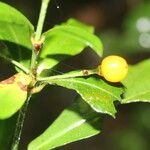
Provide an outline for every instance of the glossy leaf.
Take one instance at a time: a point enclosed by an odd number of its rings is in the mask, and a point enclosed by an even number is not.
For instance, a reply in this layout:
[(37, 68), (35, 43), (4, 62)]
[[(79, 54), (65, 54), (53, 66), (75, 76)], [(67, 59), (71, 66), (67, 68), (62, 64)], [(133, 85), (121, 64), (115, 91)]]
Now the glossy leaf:
[(71, 56), (73, 56), (79, 54), (85, 47), (89, 46), (93, 49), (94, 49), (97, 54), (101, 56), (103, 51), (102, 44), (98, 37), (97, 38), (94, 34), (93, 36), (93, 28), (82, 24), (75, 20), (72, 19), (67, 22), (67, 23), (57, 26), (54, 27), (44, 34), (45, 38), (45, 43), (44, 43), (42, 51), (40, 55), (41, 58), (45, 58), (41, 61), (40, 67), (44, 67), (42, 68), (47, 69), (51, 68), (59, 62)]
[(115, 84), (113, 85), (107, 83), (103, 80), (100, 78), (92, 77), (88, 77), (90, 78), (72, 78), (60, 79), (52, 80), (48, 83), (53, 84), (54, 84), (65, 87), (69, 89), (73, 89), (73, 90), (77, 91), (78, 95), (79, 93), (83, 99), (97, 112), (108, 114), (114, 117), (116, 112), (115, 106), (114, 106), (113, 102), (121, 99), (120, 96), (122, 93), (122, 88), (120, 85), (116, 86)]
[(27, 98), (27, 87), (30, 82), (30, 77), (22, 73), (18, 73), (10, 78), (1, 82), (0, 83), (0, 119), (5, 119), (10, 117), (20, 109), (24, 103)]
[[(27, 61), (29, 62), (29, 58), (31, 53), (32, 44), (31, 43), (31, 36), (34, 32), (33, 26), (32, 25), (25, 16), (24, 16), (18, 11), (14, 8), (2, 2), (0, 2), (0, 46), (1, 50), (0, 53), (6, 54), (6, 50), (7, 51), (7, 55), (18, 61), (24, 62)], [(28, 65), (27, 63), (26, 65)], [(3, 49), (5, 50), (2, 50)]]
[(123, 98), (122, 103), (140, 102), (150, 102), (150, 70), (150, 59), (146, 60), (130, 67), (129, 70), (128, 76), (126, 78), (123, 82), (123, 83), (126, 87), (126, 91), (124, 95), (124, 100)]
[(66, 144), (83, 139), (88, 138), (97, 134), (100, 133), (101, 129), (102, 119), (103, 118), (102, 115), (95, 112), (83, 101), (81, 100), (79, 100), (70, 107), (64, 110), (47, 130), (37, 138), (30, 143), (28, 149), (29, 150), (49, 150)]

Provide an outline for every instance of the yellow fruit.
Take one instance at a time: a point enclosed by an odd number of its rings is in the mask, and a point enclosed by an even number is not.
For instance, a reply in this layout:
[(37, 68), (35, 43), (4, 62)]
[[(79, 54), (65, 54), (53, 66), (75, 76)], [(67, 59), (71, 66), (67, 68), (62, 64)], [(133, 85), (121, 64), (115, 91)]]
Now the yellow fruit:
[(128, 71), (128, 65), (125, 59), (119, 56), (113, 55), (109, 56), (107, 56), (107, 57), (103, 59), (101, 65), (99, 67), (99, 74), (104, 77), (107, 81), (112, 82), (119, 82), (123, 80), (126, 76)]

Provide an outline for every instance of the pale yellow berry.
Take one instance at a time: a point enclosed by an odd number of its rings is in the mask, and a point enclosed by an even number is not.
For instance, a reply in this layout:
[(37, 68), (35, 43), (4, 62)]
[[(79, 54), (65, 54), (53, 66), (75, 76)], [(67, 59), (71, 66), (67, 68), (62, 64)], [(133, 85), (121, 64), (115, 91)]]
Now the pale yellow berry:
[(101, 65), (99, 67), (99, 74), (104, 77), (107, 81), (112, 82), (119, 82), (123, 80), (126, 76), (128, 71), (128, 65), (125, 59), (119, 56), (113, 55), (109, 56), (108, 56), (102, 60)]

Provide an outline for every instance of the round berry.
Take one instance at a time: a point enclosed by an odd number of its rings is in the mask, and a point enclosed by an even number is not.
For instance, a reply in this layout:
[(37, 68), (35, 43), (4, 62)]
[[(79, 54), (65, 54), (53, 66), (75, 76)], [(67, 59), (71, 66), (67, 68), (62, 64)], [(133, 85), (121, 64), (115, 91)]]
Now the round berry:
[(119, 56), (113, 55), (109, 56), (108, 56), (102, 60), (101, 65), (99, 67), (99, 74), (104, 77), (107, 81), (112, 82), (119, 82), (123, 80), (126, 76), (128, 71), (128, 65), (125, 59)]

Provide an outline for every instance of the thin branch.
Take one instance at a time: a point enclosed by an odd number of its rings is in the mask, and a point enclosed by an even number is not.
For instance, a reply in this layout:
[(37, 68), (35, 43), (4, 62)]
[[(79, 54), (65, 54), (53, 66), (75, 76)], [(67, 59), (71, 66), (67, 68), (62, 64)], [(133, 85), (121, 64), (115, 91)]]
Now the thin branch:
[(31, 94), (29, 94), (25, 103), (19, 112), (16, 124), (15, 132), (13, 140), (13, 142), (11, 150), (18, 150), (19, 145), (22, 132), (23, 127), (26, 114), (28, 105), (29, 103), (30, 97), (31, 99)]
[(0, 57), (8, 62), (12, 64), (23, 71), (24, 73), (29, 74), (29, 70), (21, 64), (18, 62), (5, 56), (1, 54), (0, 53)]
[(37, 80), (40, 81), (50, 81), (58, 79), (72, 78), (84, 76), (88, 76), (94, 74), (98, 74), (98, 70), (96, 69), (92, 70), (88, 70), (76, 71), (71, 72), (61, 75), (52, 76), (48, 77), (38, 77)]
[(35, 36), (33, 39), (34, 40), (32, 54), (31, 62), (31, 66), (30, 70), (31, 68), (31, 72), (32, 74), (35, 69), (36, 71), (36, 69), (38, 54), (39, 50), (41, 49), (38, 49), (38, 53), (36, 49), (36, 48), (34, 44), (35, 43), (37, 47), (37, 44), (43, 44), (41, 43), (42, 39), (41, 37), (43, 28), (46, 15), (48, 6), (50, 1), (51, 0), (42, 0), (41, 8), (39, 17), (36, 31)]
[(45, 19), (47, 11), (47, 10), (50, 0), (42, 0), (42, 3), (39, 17), (37, 28), (35, 38), (36, 41), (38, 41), (42, 38), (41, 37), (42, 32)]

